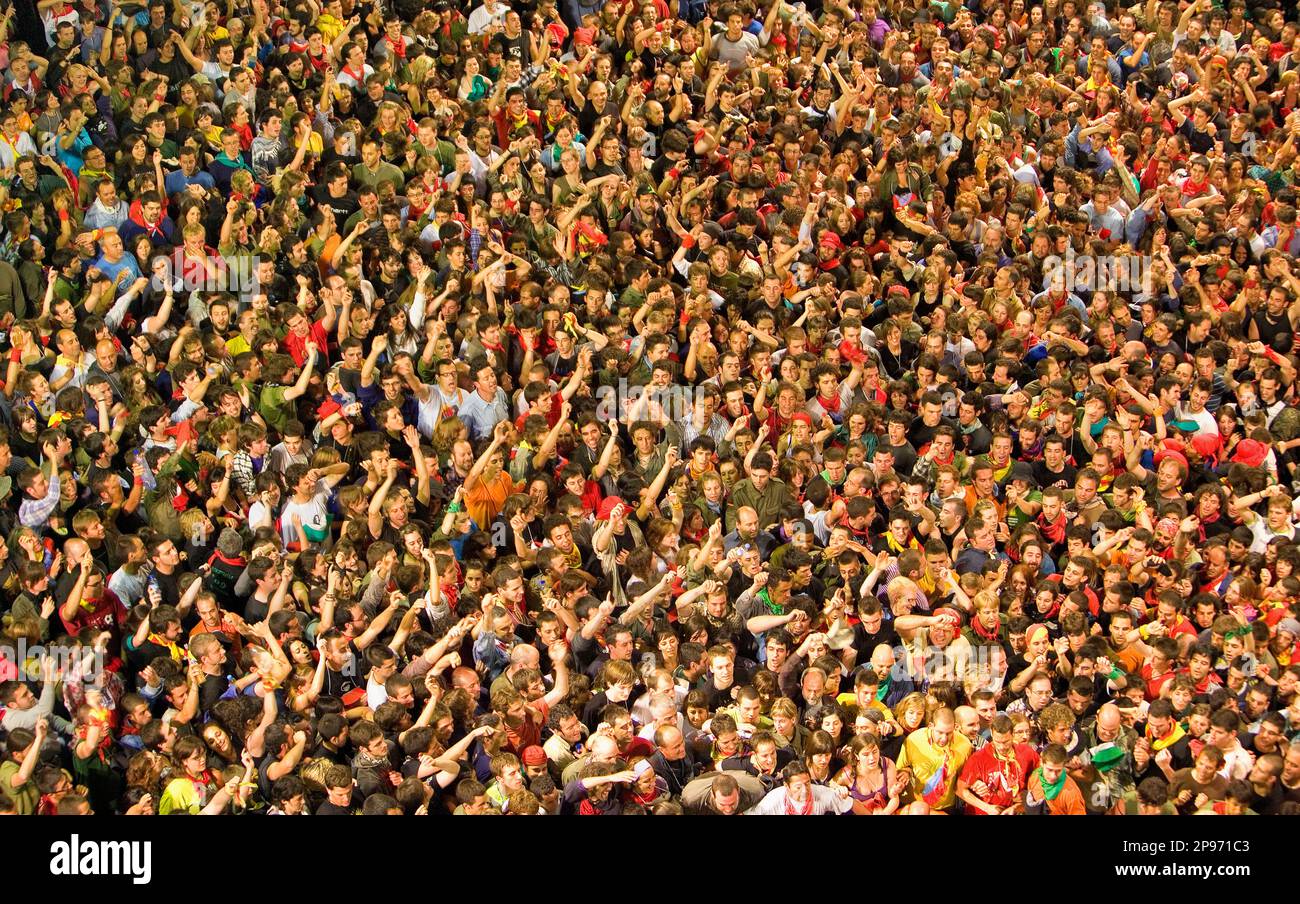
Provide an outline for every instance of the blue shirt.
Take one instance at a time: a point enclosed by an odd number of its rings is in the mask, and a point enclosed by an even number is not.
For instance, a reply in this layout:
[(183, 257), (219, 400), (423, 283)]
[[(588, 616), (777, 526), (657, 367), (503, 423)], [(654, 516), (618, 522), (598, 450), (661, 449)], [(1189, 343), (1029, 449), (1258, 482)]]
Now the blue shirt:
[(124, 250), (121, 260), (116, 263), (110, 263), (102, 255), (92, 264), (111, 280), (115, 279), (120, 271), (126, 270), (128, 276), (118, 283), (118, 293), (126, 290), (134, 279), (139, 278), (142, 274), (137, 261), (132, 253)]
[(509, 411), (506, 393), (498, 387), (495, 399), (489, 402), (484, 400), (478, 391), (470, 393), (457, 415), (467, 427), (471, 439), (475, 441), (490, 437), (496, 424), (509, 418)]
[(210, 191), (215, 190), (215, 182), (212, 175), (200, 169), (192, 176), (187, 176), (179, 169), (165, 175), (164, 186), (166, 194), (170, 196), (184, 191), (190, 184), (198, 184)]

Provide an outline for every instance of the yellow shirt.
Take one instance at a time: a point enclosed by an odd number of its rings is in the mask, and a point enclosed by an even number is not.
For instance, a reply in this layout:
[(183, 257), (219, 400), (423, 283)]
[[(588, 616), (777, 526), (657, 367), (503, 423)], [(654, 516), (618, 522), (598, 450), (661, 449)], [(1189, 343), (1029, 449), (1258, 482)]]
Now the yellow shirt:
[(923, 728), (912, 732), (905, 741), (896, 767), (912, 769), (911, 790), (915, 800), (925, 800), (935, 810), (950, 809), (956, 802), (955, 786), (962, 769), (972, 753), (971, 742), (953, 728), (947, 747), (939, 748), (930, 743), (930, 728)]
[(332, 44), (343, 30), (345, 23), (342, 21), (328, 14), (323, 14), (317, 19), (316, 24), (322, 33), (326, 44)]

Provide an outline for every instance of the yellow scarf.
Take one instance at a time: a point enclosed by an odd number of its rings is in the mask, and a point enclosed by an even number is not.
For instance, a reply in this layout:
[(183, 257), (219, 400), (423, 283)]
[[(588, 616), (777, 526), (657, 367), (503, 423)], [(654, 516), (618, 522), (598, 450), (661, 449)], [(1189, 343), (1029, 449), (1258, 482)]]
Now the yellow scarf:
[(1152, 734), (1150, 727), (1148, 725), (1147, 734), (1153, 750), (1158, 751), (1163, 750), (1175, 744), (1185, 736), (1185, 732), (1183, 726), (1179, 723), (1175, 723), (1174, 727), (1170, 734), (1163, 738), (1155, 738)]
[(156, 633), (150, 633), (148, 636), (148, 641), (167, 649), (172, 659), (178, 662), (182, 661), (182, 653), (180, 647), (173, 642)]

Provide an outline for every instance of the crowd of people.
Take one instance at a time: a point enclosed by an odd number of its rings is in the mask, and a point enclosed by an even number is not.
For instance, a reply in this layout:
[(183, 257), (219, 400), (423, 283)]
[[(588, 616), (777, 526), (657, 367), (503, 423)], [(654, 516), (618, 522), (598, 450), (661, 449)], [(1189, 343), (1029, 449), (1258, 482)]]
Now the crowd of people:
[(1296, 159), (1300, 120), (1300, 32), (1294, 7), (1271, 0), (967, 0), (535, 0), (421, 4), (400, 0), (8, 0), (0, 25), (0, 378), (0, 727), (0, 812), (27, 814), (857, 814), (1295, 814), (1300, 811), (1300, 449)]

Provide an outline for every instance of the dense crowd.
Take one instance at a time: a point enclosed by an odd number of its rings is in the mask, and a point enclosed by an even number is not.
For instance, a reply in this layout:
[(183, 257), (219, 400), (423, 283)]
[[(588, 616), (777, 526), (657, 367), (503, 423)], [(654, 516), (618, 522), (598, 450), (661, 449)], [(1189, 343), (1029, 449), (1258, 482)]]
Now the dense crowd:
[(1300, 811), (1300, 447), (1296, 160), (1300, 118), (1300, 27), (1289, 3), (1208, 0), (967, 0), (539, 0), (427, 5), (406, 0), (9, 0), (0, 25), (0, 354), (0, 727), (0, 812), (127, 814), (1294, 814)]

